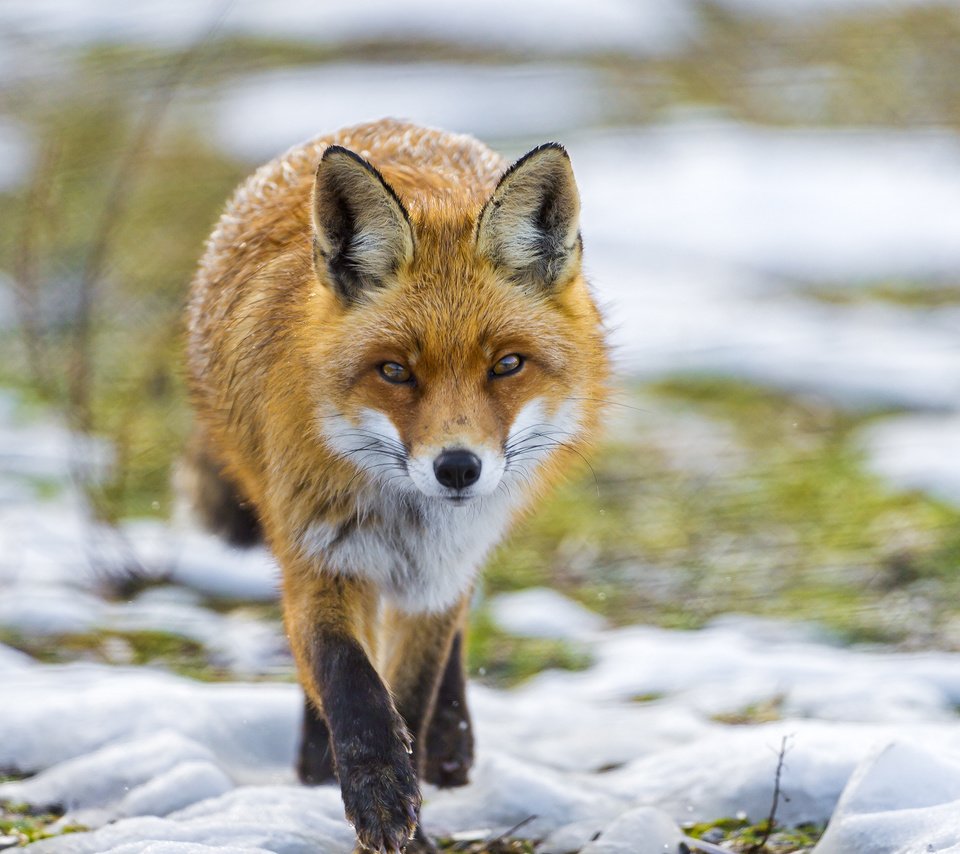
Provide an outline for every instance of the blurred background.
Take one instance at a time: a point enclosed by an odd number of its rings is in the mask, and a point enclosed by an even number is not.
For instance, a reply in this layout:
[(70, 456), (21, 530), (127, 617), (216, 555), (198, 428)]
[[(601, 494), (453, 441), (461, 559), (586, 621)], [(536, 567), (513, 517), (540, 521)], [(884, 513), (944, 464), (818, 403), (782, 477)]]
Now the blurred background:
[[(409, 2), (6, 0), (0, 6), (0, 583), (0, 640), (45, 661), (82, 660), (157, 664), (201, 678), (292, 678), (265, 555), (233, 554), (173, 533), (171, 473), (190, 426), (182, 376), (182, 305), (203, 242), (231, 190), (255, 166), (312, 135), (387, 115), (474, 134), (512, 158), (548, 139), (567, 145), (581, 186), (587, 269), (608, 317), (620, 379), (606, 438), (586, 467), (500, 549), (485, 576), (485, 594), (549, 585), (614, 623), (698, 628), (729, 612), (815, 623), (837, 641), (960, 649), (960, 47), (960, 9), (946, 0), (656, 0)], [(480, 601), (470, 654), (474, 674), (507, 685), (548, 666), (583, 667), (584, 651), (561, 639), (523, 638), (493, 624)]]

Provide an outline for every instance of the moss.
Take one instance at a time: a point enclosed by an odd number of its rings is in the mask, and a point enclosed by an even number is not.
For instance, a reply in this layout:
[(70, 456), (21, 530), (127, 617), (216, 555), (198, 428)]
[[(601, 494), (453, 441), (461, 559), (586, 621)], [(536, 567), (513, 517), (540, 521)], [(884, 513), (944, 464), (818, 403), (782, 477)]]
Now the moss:
[(777, 721), (781, 719), (781, 712), (784, 698), (778, 695), (760, 702), (747, 705), (742, 709), (734, 712), (720, 713), (711, 716), (712, 720), (721, 723), (731, 725), (753, 725)]
[(74, 823), (59, 824), (63, 814), (59, 811), (38, 811), (27, 804), (0, 804), (0, 835), (13, 837), (18, 840), (18, 846), (25, 846), (37, 841), (65, 834), (88, 831), (87, 827)]
[(0, 630), (0, 642), (20, 650), (45, 663), (63, 663), (78, 660), (85, 660), (116, 664), (159, 666), (180, 674), (205, 681), (219, 681), (232, 678), (229, 672), (212, 664), (206, 651), (200, 643), (169, 632), (148, 630), (132, 631), (98, 631), (62, 634), (42, 637), (24, 635), (8, 630)]
[(899, 280), (886, 280), (861, 286), (833, 287), (819, 286), (802, 289), (801, 294), (818, 301), (833, 305), (855, 305), (869, 303), (880, 303), (919, 309), (932, 309), (960, 305), (960, 285)]
[[(824, 832), (825, 825), (806, 823), (789, 828), (776, 825), (768, 833), (766, 820), (753, 824), (746, 818), (722, 818), (714, 821), (685, 825), (684, 830), (687, 835), (695, 839), (704, 839), (715, 844), (722, 844), (725, 849), (743, 854), (805, 854), (812, 849)], [(758, 847), (765, 838), (767, 844)]]
[(744, 457), (738, 469), (712, 475), (679, 469), (645, 432), (643, 412), (593, 456), (593, 471), (562, 487), (497, 553), (485, 577), (491, 593), (536, 584), (553, 585), (619, 623), (648, 622), (672, 628), (697, 628), (718, 614), (734, 611), (820, 622), (846, 641), (950, 645), (949, 623), (959, 612), (951, 603), (960, 601), (960, 511), (926, 496), (894, 492), (866, 470), (856, 432), (882, 412), (851, 414), (813, 396), (792, 396), (746, 383), (710, 377), (685, 377), (651, 384), (642, 390), (651, 406), (662, 406), (679, 417), (688, 412), (730, 430)]

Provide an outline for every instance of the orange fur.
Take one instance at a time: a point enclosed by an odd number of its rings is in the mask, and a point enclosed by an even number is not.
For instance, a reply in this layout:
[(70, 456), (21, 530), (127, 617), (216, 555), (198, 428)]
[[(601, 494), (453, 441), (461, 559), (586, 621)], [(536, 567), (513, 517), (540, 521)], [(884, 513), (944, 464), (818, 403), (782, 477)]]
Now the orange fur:
[[(336, 450), (324, 436), (324, 418), (335, 416), (352, 425), (370, 410), (387, 417), (411, 458), (434, 449), (473, 442), (502, 451), (518, 413), (534, 400), (549, 415), (566, 405), (576, 411), (576, 430), (562, 438), (515, 489), (510, 521), (579, 457), (596, 431), (609, 374), (603, 326), (580, 266), (577, 243), (552, 290), (534, 294), (504, 273), (496, 258), (478, 251), (478, 220), (507, 166), (501, 157), (474, 139), (387, 120), (340, 131), (293, 149), (260, 169), (237, 190), (210, 239), (192, 287), (188, 316), (190, 381), (193, 403), (210, 452), (253, 507), (282, 569), (285, 619), (303, 683), (318, 707), (324, 703), (314, 679), (310, 638), (320, 626), (356, 637), (384, 677), (434, 685), (462, 616), (465, 591), (442, 607), (423, 607), (438, 614), (418, 641), (414, 606), (381, 620), (383, 591), (364, 578), (345, 576), (325, 549), (305, 549), (304, 540), (318, 523), (341, 532), (378, 524), (377, 511), (393, 487)], [(314, 255), (311, 215), (316, 167), (332, 144), (346, 147), (375, 166), (407, 212), (414, 240), (413, 256), (400, 265), (388, 284), (351, 305), (340, 299)], [(386, 361), (408, 366), (418, 378), (415, 386), (388, 384), (376, 369)], [(488, 370), (498, 359), (517, 352), (527, 360), (516, 376), (491, 379)], [(403, 659), (432, 660), (426, 677)], [(559, 166), (561, 154), (547, 152)], [(421, 703), (429, 716), (430, 698)]]

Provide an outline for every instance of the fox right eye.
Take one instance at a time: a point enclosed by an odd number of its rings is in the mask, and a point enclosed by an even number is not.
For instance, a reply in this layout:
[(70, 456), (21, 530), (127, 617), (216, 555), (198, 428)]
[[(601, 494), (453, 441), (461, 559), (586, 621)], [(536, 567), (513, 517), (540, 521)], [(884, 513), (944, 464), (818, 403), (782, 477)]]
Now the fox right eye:
[(379, 366), (379, 371), (382, 377), (389, 382), (396, 384), (402, 384), (411, 382), (413, 378), (411, 371), (406, 367), (398, 363), (392, 362), (385, 362)]

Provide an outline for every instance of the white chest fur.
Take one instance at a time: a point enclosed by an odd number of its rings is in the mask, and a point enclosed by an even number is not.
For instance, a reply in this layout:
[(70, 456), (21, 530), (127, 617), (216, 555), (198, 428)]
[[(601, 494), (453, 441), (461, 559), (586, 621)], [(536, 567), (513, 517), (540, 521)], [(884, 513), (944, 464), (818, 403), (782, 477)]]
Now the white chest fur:
[(384, 490), (372, 496), (356, 517), (338, 525), (315, 521), (308, 527), (302, 539), (304, 552), (330, 571), (365, 579), (375, 583), (390, 603), (409, 613), (444, 610), (454, 605), (469, 589), (484, 559), (503, 536), (518, 499), (504, 489), (463, 506), (456, 506), (439, 499)]

